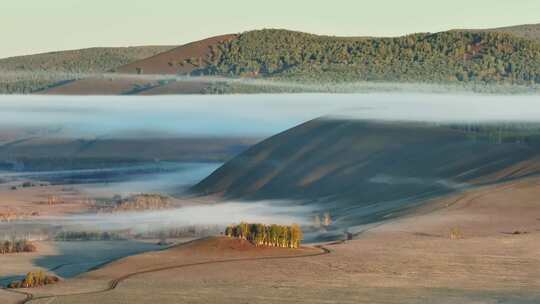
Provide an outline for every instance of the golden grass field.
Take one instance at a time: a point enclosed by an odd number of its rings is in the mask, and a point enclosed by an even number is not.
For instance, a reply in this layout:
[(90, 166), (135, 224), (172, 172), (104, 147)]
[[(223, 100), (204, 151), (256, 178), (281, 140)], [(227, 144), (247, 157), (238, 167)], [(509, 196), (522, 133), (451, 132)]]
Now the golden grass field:
[[(125, 258), (57, 285), (22, 291), (31, 293), (34, 299), (30, 303), (226, 303), (529, 303), (537, 303), (540, 298), (540, 273), (540, 203), (537, 199), (540, 191), (540, 178), (531, 178), (472, 190), (435, 201), (413, 215), (383, 223), (365, 232), (352, 241), (322, 245), (330, 251), (327, 255), (320, 248), (305, 247), (300, 250), (255, 247), (246, 242), (221, 237), (199, 240), (163, 251), (146, 253)], [(0, 295), (6, 303), (15, 303), (26, 298), (0, 290)], [(0, 265), (12, 264), (16, 256), (0, 256)], [(457, 228), (461, 234), (459, 239), (450, 239), (450, 232)]]

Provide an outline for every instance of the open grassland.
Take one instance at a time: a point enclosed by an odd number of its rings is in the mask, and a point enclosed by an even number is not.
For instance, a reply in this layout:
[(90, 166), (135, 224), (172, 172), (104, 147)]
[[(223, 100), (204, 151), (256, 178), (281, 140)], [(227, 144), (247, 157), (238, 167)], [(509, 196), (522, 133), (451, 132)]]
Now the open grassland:
[[(540, 276), (537, 270), (540, 265), (539, 245), (540, 236), (539, 205), (537, 200), (540, 178), (531, 178), (469, 191), (437, 200), (413, 216), (387, 222), (368, 230), (351, 241), (325, 245), (331, 252), (326, 255), (317, 248), (296, 250), (292, 249), (255, 247), (246, 241), (224, 238), (202, 240), (161, 252), (144, 254), (127, 258), (59, 285), (32, 290), (35, 299), (29, 303), (144, 303), (152, 302), (227, 303), (243, 301), (254, 303), (408, 303), (536, 303), (539, 299)], [(460, 239), (451, 239), (450, 232), (457, 227), (463, 232)], [(262, 257), (275, 257), (271, 259), (258, 259)], [(315, 256), (300, 257), (311, 253)]]

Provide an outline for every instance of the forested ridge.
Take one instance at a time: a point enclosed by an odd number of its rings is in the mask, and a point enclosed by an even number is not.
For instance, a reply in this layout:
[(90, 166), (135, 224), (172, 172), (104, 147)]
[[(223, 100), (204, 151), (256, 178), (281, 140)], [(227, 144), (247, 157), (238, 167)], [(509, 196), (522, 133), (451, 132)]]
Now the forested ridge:
[(345, 38), (321, 36), (283, 30), (262, 30), (243, 33), (237, 39), (224, 43), (214, 49), (210, 67), (194, 72), (200, 74), (230, 76), (268, 77), (318, 82), (388, 81), (441, 83), (462, 82), (504, 83), (527, 85), (540, 83), (540, 42), (518, 37), (508, 33), (486, 32), (451, 31), (433, 34), (416, 34), (394, 38)]
[[(536, 90), (540, 87), (540, 41), (537, 34), (540, 30), (539, 24), (506, 28), (486, 30), (456, 30), (437, 33), (420, 33), (392, 38), (322, 36), (286, 30), (272, 29), (249, 31), (204, 48), (193, 58), (167, 58), (165, 81), (149, 81), (149, 87), (167, 86), (176, 74), (181, 75), (262, 79), (284, 83), (309, 84), (339, 92), (338, 84), (383, 83), (416, 83), (465, 87), (502, 87), (504, 91), (510, 91), (509, 86)], [(95, 73), (114, 72), (116, 68), (126, 64), (137, 65), (153, 55), (164, 52), (172, 47), (142, 47), (138, 48), (99, 48), (16, 57), (0, 60), (0, 93), (31, 93), (85, 77), (85, 73)], [(277, 86), (261, 87), (239, 83), (230, 85), (217, 80), (202, 92), (212, 94), (218, 93), (295, 92), (313, 90), (308, 88), (285, 88)], [(137, 74), (148, 74), (148, 69), (139, 68)], [(113, 77), (103, 76), (108, 80), (113, 85)], [(100, 87), (89, 88), (99, 93)], [(192, 66), (193, 70), (186, 71), (185, 66)]]

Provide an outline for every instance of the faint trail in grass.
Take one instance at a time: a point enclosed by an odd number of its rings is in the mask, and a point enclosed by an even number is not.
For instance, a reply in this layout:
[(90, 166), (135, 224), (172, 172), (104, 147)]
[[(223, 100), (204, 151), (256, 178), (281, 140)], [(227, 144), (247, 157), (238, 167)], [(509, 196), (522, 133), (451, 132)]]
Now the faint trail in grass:
[(165, 267), (161, 267), (143, 271), (134, 272), (109, 281), (108, 286), (104, 289), (93, 291), (77, 293), (43, 296), (35, 297), (30, 293), (14, 291), (26, 295), (26, 299), (20, 302), (20, 304), (24, 304), (29, 303), (34, 300), (51, 299), (47, 304), (53, 303), (56, 298), (63, 297), (85, 295), (94, 295), (109, 292), (117, 288), (120, 283), (136, 276), (163, 271), (205, 265), (230, 263), (233, 262), (238, 262), (268, 260), (293, 259), (313, 257), (330, 254), (332, 251), (322, 245), (314, 246), (322, 251), (303, 255), (285, 256), (258, 257), (252, 258), (238, 258), (219, 260), (177, 265)]

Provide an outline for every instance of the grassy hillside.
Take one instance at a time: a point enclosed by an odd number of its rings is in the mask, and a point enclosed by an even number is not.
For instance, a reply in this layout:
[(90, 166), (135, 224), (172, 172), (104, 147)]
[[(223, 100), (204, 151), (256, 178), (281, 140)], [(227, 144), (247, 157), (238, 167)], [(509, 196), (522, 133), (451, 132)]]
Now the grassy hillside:
[(474, 185), (489, 183), (540, 173), (540, 144), (540, 128), (529, 129), (495, 125), (481, 126), (440, 125), (417, 123), (400, 123), (318, 119), (299, 126), (261, 142), (227, 163), (195, 187), (194, 191), (201, 194), (216, 194), (233, 199), (263, 200), (272, 199), (306, 202), (322, 212), (329, 212), (335, 220), (344, 225), (357, 225), (395, 215), (431, 197), (448, 193)]
[(28, 93), (45, 87), (51, 84), (80, 77), (83, 76), (76, 74), (96, 73), (100, 73), (112, 70), (120, 66), (172, 49), (174, 46), (144, 46), (142, 47), (110, 48), (93, 48), (77, 50), (56, 52), (0, 59), (0, 93)]
[(235, 39), (237, 35), (222, 35), (186, 44), (154, 56), (133, 62), (125, 65), (118, 68), (117, 71), (121, 73), (136, 74), (161, 74), (184, 75), (189, 75), (195, 70), (207, 67), (210, 61), (205, 59), (213, 57), (212, 50), (225, 42)]
[[(42, 93), (68, 95), (72, 94), (87, 95), (103, 94), (107, 95), (138, 94), (148, 94), (152, 95), (161, 94), (176, 94), (180, 93), (187, 94), (204, 92), (211, 84), (204, 82), (177, 82), (165, 77), (148, 77), (144, 75), (169, 75), (173, 78), (177, 75), (190, 75), (193, 71), (208, 67), (209, 62), (205, 59), (213, 57), (212, 50), (224, 42), (235, 38), (235, 35), (222, 35), (186, 44), (144, 59), (134, 61), (119, 67), (114, 70), (122, 76), (107, 75), (108, 77), (97, 76), (57, 86)], [(130, 77), (124, 76), (128, 73)]]

